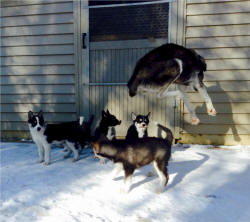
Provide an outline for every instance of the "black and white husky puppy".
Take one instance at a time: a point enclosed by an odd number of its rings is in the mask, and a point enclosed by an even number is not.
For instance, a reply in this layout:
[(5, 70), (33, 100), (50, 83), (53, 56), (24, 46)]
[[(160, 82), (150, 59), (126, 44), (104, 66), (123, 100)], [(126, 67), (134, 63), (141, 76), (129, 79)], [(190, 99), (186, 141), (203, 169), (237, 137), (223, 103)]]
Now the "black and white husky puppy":
[[(79, 157), (78, 150), (78, 143), (84, 148), (86, 142), (89, 141), (88, 135), (80, 125), (79, 121), (67, 122), (56, 124), (47, 124), (44, 120), (43, 113), (41, 110), (38, 114), (34, 114), (31, 110), (28, 113), (28, 123), (30, 132), (33, 140), (36, 144), (38, 148), (39, 158), (40, 163), (44, 162), (44, 165), (48, 165), (50, 162), (50, 151), (52, 143), (56, 142), (65, 143), (68, 148), (68, 154), (66, 154), (65, 158), (69, 156), (74, 151), (74, 157), (73, 161), (77, 161)], [(88, 123), (91, 125), (92, 121)]]
[[(95, 130), (93, 141), (104, 140), (106, 140), (111, 141), (116, 139), (116, 135), (115, 126), (119, 125), (121, 124), (121, 120), (119, 120), (107, 110), (106, 113), (103, 109), (102, 113), (102, 117), (100, 122), (98, 126)], [(100, 156), (95, 153), (95, 157), (99, 158), (102, 164), (103, 162), (103, 165), (106, 161), (106, 159), (104, 157)]]
[(124, 180), (124, 188), (122, 191), (129, 192), (132, 181), (132, 176), (135, 170), (136, 169), (146, 165), (152, 163), (160, 179), (160, 186), (158, 192), (162, 192), (168, 181), (169, 175), (168, 177), (167, 167), (169, 159), (171, 155), (171, 142), (166, 139), (152, 137), (148, 137), (144, 138), (140, 138), (136, 140), (130, 140), (98, 141), (93, 143), (93, 149), (96, 154), (104, 157), (114, 161), (115, 167), (112, 173), (113, 180), (118, 174), (122, 170), (124, 170), (125, 179)]
[[(195, 111), (186, 94), (187, 87), (190, 86), (195, 90), (199, 92), (206, 104), (208, 114), (212, 116), (216, 116), (216, 111), (208, 94), (205, 86), (203, 82), (204, 74), (206, 70), (206, 63), (203, 57), (198, 54), (192, 49), (188, 49), (182, 46), (174, 44), (166, 44), (154, 49), (141, 58), (137, 63), (133, 73), (127, 84), (129, 90), (129, 94), (131, 97), (135, 96), (137, 92), (146, 93), (155, 93), (159, 99), (169, 96), (176, 96), (182, 99), (188, 110), (191, 116), (191, 123), (195, 125), (199, 124), (200, 121), (196, 115)], [(177, 91), (169, 91), (169, 86), (174, 83), (177, 87)]]
[(126, 140), (130, 140), (147, 137), (148, 135), (147, 129), (149, 124), (150, 111), (147, 115), (136, 115), (136, 114), (132, 112), (131, 116), (132, 116), (133, 123), (129, 128), (127, 132), (126, 139)]
[(98, 127), (96, 129), (94, 135), (94, 140), (96, 141), (100, 139), (114, 140), (116, 135), (115, 126), (119, 125), (121, 124), (121, 120), (119, 120), (107, 110), (106, 113), (103, 109), (102, 113), (102, 117)]

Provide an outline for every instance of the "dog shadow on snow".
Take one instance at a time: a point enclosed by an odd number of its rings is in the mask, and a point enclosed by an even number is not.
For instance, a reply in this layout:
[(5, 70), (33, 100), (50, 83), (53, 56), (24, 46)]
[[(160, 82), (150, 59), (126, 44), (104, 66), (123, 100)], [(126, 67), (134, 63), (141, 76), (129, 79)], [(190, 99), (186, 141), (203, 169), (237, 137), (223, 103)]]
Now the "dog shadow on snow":
[[(168, 162), (168, 172), (171, 178), (171, 175), (175, 174), (174, 178), (167, 183), (166, 189), (169, 189), (175, 186), (181, 182), (189, 173), (197, 169), (203, 165), (209, 158), (209, 156), (205, 154), (196, 152), (198, 153), (195, 153), (202, 158), (201, 159), (195, 160), (179, 161), (175, 161), (174, 158)], [(146, 175), (150, 170), (152, 168), (151, 164), (146, 166), (136, 171), (133, 177), (143, 175), (146, 177), (145, 178), (131, 185), (131, 190), (141, 186), (141, 185), (146, 184), (153, 180), (159, 179), (157, 175), (151, 177), (147, 177)], [(124, 178), (123, 175), (118, 177), (114, 180), (116, 181), (120, 180)]]

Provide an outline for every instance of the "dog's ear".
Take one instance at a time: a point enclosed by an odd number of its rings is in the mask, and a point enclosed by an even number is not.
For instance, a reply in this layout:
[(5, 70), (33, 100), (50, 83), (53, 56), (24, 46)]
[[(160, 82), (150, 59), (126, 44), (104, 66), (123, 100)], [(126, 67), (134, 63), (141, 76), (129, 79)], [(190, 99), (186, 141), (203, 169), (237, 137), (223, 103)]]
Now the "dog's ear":
[(28, 119), (31, 119), (33, 117), (33, 113), (34, 112), (30, 111), (28, 113)]
[(106, 117), (107, 115), (105, 111), (103, 109), (102, 111), (102, 117)]
[(39, 117), (42, 117), (43, 115), (43, 111), (41, 109), (38, 114)]
[(147, 115), (148, 119), (149, 118), (151, 113), (150, 111)]
[(106, 113), (109, 115), (111, 115), (108, 109), (107, 109)]
[(134, 122), (136, 119), (136, 115), (133, 111), (131, 114), (131, 117)]

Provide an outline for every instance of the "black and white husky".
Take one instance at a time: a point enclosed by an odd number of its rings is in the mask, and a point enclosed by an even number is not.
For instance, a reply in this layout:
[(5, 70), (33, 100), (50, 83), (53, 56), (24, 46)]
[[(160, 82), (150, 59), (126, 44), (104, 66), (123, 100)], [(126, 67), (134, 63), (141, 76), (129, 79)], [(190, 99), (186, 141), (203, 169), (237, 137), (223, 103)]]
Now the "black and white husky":
[(94, 140), (104, 139), (111, 140), (115, 139), (116, 135), (115, 126), (119, 125), (121, 124), (121, 120), (119, 120), (107, 110), (106, 113), (103, 109), (101, 120), (98, 126), (95, 131), (94, 136)]
[[(214, 116), (216, 115), (216, 111), (208, 94), (205, 86), (203, 82), (204, 74), (206, 70), (206, 64), (204, 58), (199, 55), (193, 50), (188, 49), (179, 45), (173, 44), (164, 44), (148, 53), (138, 61), (131, 77), (128, 82), (129, 95), (132, 97), (136, 95), (138, 91), (144, 93), (156, 93), (158, 98), (163, 98), (169, 96), (177, 96), (183, 100), (191, 116), (191, 123), (195, 125), (200, 123), (200, 121), (196, 115), (195, 111), (186, 94), (187, 86), (191, 86), (194, 90), (198, 91), (203, 98), (206, 104), (208, 114)], [(177, 84), (177, 91), (168, 91), (170, 84)]]
[[(86, 142), (90, 140), (90, 134), (85, 131), (91, 126), (83, 127), (80, 125), (79, 121), (67, 122), (56, 124), (47, 124), (44, 120), (43, 113), (41, 110), (38, 114), (34, 114), (31, 110), (28, 113), (28, 123), (30, 132), (33, 140), (36, 144), (38, 148), (39, 160), (40, 163), (44, 162), (44, 165), (48, 165), (50, 162), (50, 152), (52, 143), (56, 142), (65, 143), (68, 148), (68, 154), (65, 155), (65, 158), (69, 156), (74, 151), (74, 157), (73, 161), (77, 161), (79, 157), (78, 148), (79, 143), (83, 148)], [(93, 119), (91, 119), (88, 125), (91, 125)]]
[(150, 112), (146, 115), (136, 115), (136, 114), (132, 112), (131, 116), (132, 116), (133, 123), (129, 128), (127, 132), (126, 139), (127, 140), (131, 140), (141, 138), (148, 137), (148, 133), (147, 130), (149, 123)]
[(124, 170), (124, 176), (125, 174), (124, 183), (124, 187), (123, 192), (129, 192), (132, 181), (132, 176), (135, 170), (136, 169), (146, 165), (152, 163), (160, 179), (160, 186), (158, 192), (162, 192), (168, 181), (169, 175), (168, 177), (167, 167), (169, 159), (171, 155), (171, 142), (167, 139), (158, 138), (152, 137), (147, 137), (145, 138), (140, 138), (136, 140), (128, 140), (100, 141), (94, 142), (93, 145), (94, 152), (98, 155), (102, 156), (109, 159), (113, 161), (115, 165), (115, 167), (112, 173), (113, 180), (118, 174), (122, 170)]

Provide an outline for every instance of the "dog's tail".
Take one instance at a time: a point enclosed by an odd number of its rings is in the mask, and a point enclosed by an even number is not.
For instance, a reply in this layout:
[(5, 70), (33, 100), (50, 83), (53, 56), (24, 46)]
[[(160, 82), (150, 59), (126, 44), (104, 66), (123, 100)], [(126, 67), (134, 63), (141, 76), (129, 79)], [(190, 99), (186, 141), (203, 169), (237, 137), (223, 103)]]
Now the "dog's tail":
[(166, 140), (170, 142), (170, 144), (172, 144), (174, 137), (171, 131), (171, 130), (155, 121), (154, 124), (167, 134), (165, 138)]

